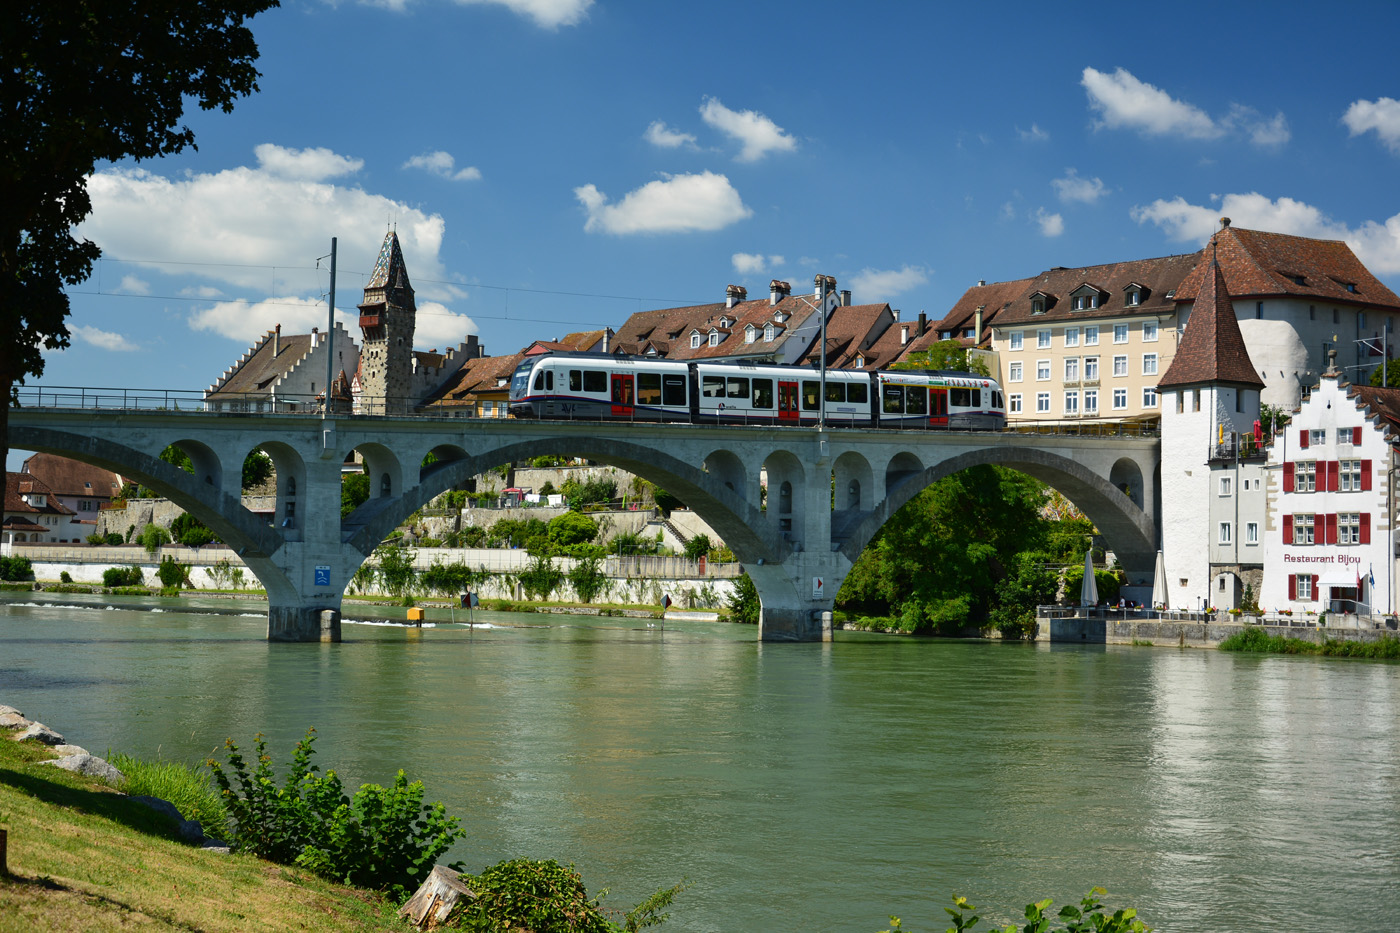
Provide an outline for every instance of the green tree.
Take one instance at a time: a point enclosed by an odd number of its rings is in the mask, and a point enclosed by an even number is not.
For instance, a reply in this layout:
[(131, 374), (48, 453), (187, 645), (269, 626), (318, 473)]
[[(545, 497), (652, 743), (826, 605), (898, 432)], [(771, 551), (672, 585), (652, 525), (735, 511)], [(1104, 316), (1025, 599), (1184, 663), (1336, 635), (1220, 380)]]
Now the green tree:
[(369, 476), (364, 472), (342, 474), (342, 483), (341, 510), (343, 517), (347, 516), (366, 501), (369, 497)]
[(241, 483), (241, 489), (247, 490), (262, 486), (271, 478), (274, 472), (274, 465), (272, 459), (260, 449), (255, 449), (247, 455), (242, 466)]
[(713, 549), (713, 545), (709, 537), (704, 534), (698, 534), (685, 543), (684, 556), (688, 559), (693, 561), (707, 555)]
[(981, 358), (969, 357), (968, 348), (959, 341), (950, 339), (936, 342), (925, 350), (911, 353), (907, 359), (892, 366), (893, 369), (910, 370), (951, 370), (974, 373), (986, 376), (989, 375), (986, 365)]
[(590, 557), (578, 561), (567, 576), (576, 595), (581, 602), (592, 603), (597, 595), (605, 591), (608, 585), (608, 579), (601, 566), (601, 562), (595, 557)]
[(599, 528), (595, 521), (579, 512), (570, 511), (557, 516), (548, 523), (548, 538), (556, 547), (563, 548), (593, 541), (597, 536)]
[(743, 573), (735, 580), (735, 587), (729, 598), (727, 605), (732, 620), (743, 624), (757, 624), (760, 618), (761, 604), (757, 588), (747, 573)]
[(396, 544), (386, 544), (380, 546), (376, 551), (379, 567), (377, 576), (381, 586), (386, 594), (397, 599), (406, 596), (412, 595), (417, 578), (417, 573), (415, 568), (416, 554), (415, 550)]
[[(10, 0), (0, 21), (0, 175), (0, 313), (5, 335), (0, 361), (0, 393), (9, 401), (27, 376), (43, 374), (43, 351), (67, 348), (69, 299), (63, 287), (86, 281), (101, 251), (92, 241), (75, 239), (70, 231), (92, 212), (87, 183), (99, 163), (146, 159), (177, 153), (194, 144), (194, 132), (182, 122), (187, 97), (204, 109), (231, 110), (235, 100), (256, 90), (258, 48), (244, 21), (277, 4), (277, 0), (63, 0)], [(8, 455), (8, 405), (0, 405), (0, 460)]]
[(163, 544), (170, 542), (171, 538), (168, 530), (153, 524), (147, 524), (140, 533), (139, 542), (149, 554), (154, 555)]

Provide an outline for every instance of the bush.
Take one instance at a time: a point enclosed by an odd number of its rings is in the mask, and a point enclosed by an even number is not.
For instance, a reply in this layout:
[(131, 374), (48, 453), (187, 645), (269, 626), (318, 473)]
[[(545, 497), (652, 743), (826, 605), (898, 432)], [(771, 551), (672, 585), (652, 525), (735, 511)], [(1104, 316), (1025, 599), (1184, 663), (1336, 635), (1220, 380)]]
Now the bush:
[(608, 503), (617, 497), (617, 485), (615, 480), (599, 476), (582, 481), (572, 478), (564, 481), (559, 490), (566, 497), (570, 508), (580, 509), (587, 505), (597, 503)]
[(527, 568), (519, 572), (518, 577), (527, 599), (549, 598), (565, 579), (565, 572), (556, 565), (552, 558), (543, 555), (535, 556)]
[(445, 565), (434, 561), (434, 564), (420, 574), (419, 581), (425, 591), (444, 596), (456, 596), (470, 591), (491, 575), (484, 569), (474, 571), (464, 564), (459, 562)]
[(299, 865), (335, 881), (389, 891), (400, 900), (428, 874), (437, 858), (460, 836), (457, 819), (447, 816), (442, 804), (422, 805), (422, 782), (409, 783), (403, 771), (398, 771), (392, 788), (363, 784), (353, 799), (347, 798), (334, 770), (315, 777), (318, 767), (311, 764), (315, 732), (312, 728), (295, 747), (282, 787), (277, 786), (262, 734), (255, 737), (256, 766), (251, 772), (232, 739), (226, 740), (229, 773), (213, 759), (207, 761), (234, 823), (236, 841), (243, 849), (274, 862)]
[(60, 583), (65, 584), (72, 584), (73, 582), (71, 575), (68, 571), (62, 571), (60, 574)]
[[(1095, 887), (1080, 901), (1079, 906), (1065, 905), (1056, 914), (1061, 921), (1069, 921), (1064, 927), (1052, 928), (1052, 918), (1045, 913), (1053, 903), (1049, 898), (1026, 906), (1024, 912), (1027, 923), (1021, 928), (1021, 933), (1100, 933), (1151, 933), (1152, 928), (1136, 919), (1137, 911), (1131, 908), (1121, 909), (1110, 915), (1103, 913), (1107, 908), (1097, 899), (1107, 893), (1103, 888)], [(943, 908), (952, 919), (955, 926), (948, 928), (948, 933), (960, 933), (976, 926), (982, 920), (976, 913), (966, 917), (964, 912), (973, 912), (978, 909), (963, 897), (954, 896), (952, 900), (955, 908)], [(899, 918), (891, 916), (892, 928), (883, 933), (895, 933), (904, 929)], [(1016, 933), (1017, 928), (1013, 923), (1005, 928), (1004, 933)]]
[(114, 532), (108, 532), (105, 536), (105, 544), (112, 546), (118, 546), (126, 543), (123, 537), (120, 533)]
[(758, 624), (761, 610), (761, 604), (756, 586), (746, 572), (735, 580), (735, 588), (728, 600), (728, 610), (732, 621), (747, 624)]
[(103, 571), (103, 586), (109, 588), (132, 586), (140, 586), (143, 582), (143, 574), (141, 568), (133, 566), (113, 567)]
[(149, 554), (154, 555), (162, 545), (171, 541), (170, 533), (165, 529), (153, 524), (146, 524), (139, 537), (139, 542)]
[(0, 580), (11, 581), (24, 581), (34, 579), (31, 562), (28, 558), (17, 556), (8, 557), (0, 556)]
[(182, 513), (171, 523), (170, 534), (174, 541), (189, 547), (198, 547), (216, 540), (212, 531), (196, 518), (188, 513)]
[(177, 562), (171, 556), (166, 555), (159, 564), (156, 573), (163, 587), (168, 589), (172, 588), (177, 590), (182, 587), (194, 588), (189, 579), (190, 568)]
[(103, 545), (107, 543), (107, 536), (100, 533), (94, 533), (86, 536), (86, 542), (91, 545)]
[(520, 930), (549, 933), (616, 933), (618, 928), (607, 919), (600, 904), (600, 898), (590, 898), (579, 874), (571, 865), (566, 867), (553, 860), (515, 859), (486, 868), (480, 875), (466, 876), (462, 879), (477, 896), (467, 904), (461, 915), (460, 925), (466, 929), (504, 933)]
[(113, 757), (110, 762), (126, 777), (122, 789), (126, 794), (154, 796), (171, 802), (185, 819), (198, 820), (206, 835), (222, 839), (228, 834), (228, 813), (222, 798), (212, 785), (209, 773), (192, 769), (183, 763), (167, 762), (149, 762), (123, 754)]
[(713, 547), (710, 538), (703, 533), (695, 536), (686, 542), (683, 553), (686, 558), (693, 561), (709, 554)]
[(578, 512), (570, 511), (558, 516), (548, 523), (548, 537), (551, 543), (561, 548), (593, 541), (596, 537), (599, 529), (597, 522)]
[(568, 578), (578, 599), (585, 603), (591, 603), (599, 593), (604, 592), (608, 585), (608, 580), (597, 557), (580, 560), (569, 573)]
[(384, 592), (395, 599), (412, 595), (417, 576), (414, 564), (416, 557), (415, 551), (396, 544), (388, 544), (380, 547), (376, 552), (379, 562), (377, 577)]

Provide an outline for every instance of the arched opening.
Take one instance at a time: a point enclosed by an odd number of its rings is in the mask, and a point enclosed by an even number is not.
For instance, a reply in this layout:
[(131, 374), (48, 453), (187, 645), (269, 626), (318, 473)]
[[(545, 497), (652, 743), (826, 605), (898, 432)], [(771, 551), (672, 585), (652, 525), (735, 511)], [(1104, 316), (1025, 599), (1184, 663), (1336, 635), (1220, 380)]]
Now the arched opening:
[(1120, 490), (1139, 508), (1143, 508), (1144, 498), (1143, 478), (1141, 470), (1135, 461), (1127, 458), (1123, 458), (1114, 463), (1110, 471), (1109, 479), (1112, 485)]
[(718, 450), (709, 454), (704, 461), (704, 469), (726, 488), (747, 498), (749, 482), (742, 460), (730, 450)]
[(392, 494), (392, 482), (390, 474), (388, 472), (381, 474), (379, 493), (380, 497), (390, 497)]
[(886, 490), (886, 495), (890, 495), (897, 487), (920, 474), (924, 468), (920, 459), (912, 453), (902, 452), (892, 458), (886, 468), (885, 482)]
[(1211, 595), (1209, 599), (1210, 605), (1221, 610), (1227, 610), (1239, 608), (1243, 593), (1243, 585), (1239, 576), (1231, 571), (1226, 571), (1217, 574), (1211, 583)]
[(764, 469), (767, 475), (769, 492), (768, 513), (771, 525), (781, 538), (789, 543), (796, 549), (800, 549), (804, 534), (805, 506), (805, 472), (802, 464), (792, 453), (785, 451), (774, 452), (765, 462)]
[(206, 484), (218, 488), (222, 487), (224, 471), (220, 458), (210, 447), (199, 441), (184, 439), (172, 444), (189, 458), (192, 473)]
[[(272, 523), (288, 541), (301, 541), (301, 517), (298, 512), (298, 489), (306, 486), (306, 466), (301, 456), (293, 447), (283, 442), (270, 442), (262, 445), (249, 455), (255, 459), (260, 456), (270, 458), (271, 470), (270, 480), (275, 484), (275, 496), (272, 512)], [(257, 466), (249, 466), (249, 470), (256, 470)]]

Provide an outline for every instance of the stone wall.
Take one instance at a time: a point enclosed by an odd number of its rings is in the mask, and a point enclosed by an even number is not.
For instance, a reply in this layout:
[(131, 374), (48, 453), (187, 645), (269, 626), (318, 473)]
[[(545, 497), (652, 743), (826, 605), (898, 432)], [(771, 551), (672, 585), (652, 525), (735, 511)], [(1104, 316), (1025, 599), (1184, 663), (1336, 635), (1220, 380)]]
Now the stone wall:
[(1270, 636), (1278, 635), (1319, 644), (1325, 639), (1369, 642), (1377, 641), (1386, 635), (1394, 635), (1394, 630), (1386, 628), (1324, 627), (1297, 625), (1249, 625), (1237, 623), (1162, 620), (1098, 618), (1041, 618), (1037, 620), (1037, 641), (1122, 645), (1149, 642), (1153, 645), (1188, 647), (1215, 648), (1226, 638), (1247, 629), (1261, 629)]

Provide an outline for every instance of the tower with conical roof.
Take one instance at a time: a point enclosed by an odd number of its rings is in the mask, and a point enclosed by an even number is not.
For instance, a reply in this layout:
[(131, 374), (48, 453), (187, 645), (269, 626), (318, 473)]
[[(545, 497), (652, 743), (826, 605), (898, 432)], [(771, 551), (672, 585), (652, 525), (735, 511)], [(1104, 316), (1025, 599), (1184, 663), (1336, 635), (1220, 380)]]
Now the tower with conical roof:
[[(1236, 605), (1241, 569), (1239, 514), (1245, 472), (1258, 472), (1241, 469), (1241, 449), (1250, 444), (1260, 409), (1260, 394), (1265, 386), (1248, 354), (1212, 243), (1205, 252), (1209, 263), (1171, 364), (1158, 384), (1162, 429), (1161, 528), (1170, 609), (1197, 609), (1204, 605), (1230, 609)], [(1225, 576), (1235, 578), (1233, 586), (1213, 587), (1213, 565), (1234, 566)]]
[(395, 231), (391, 230), (386, 235), (370, 278), (364, 290), (364, 300), (359, 306), (362, 336), (360, 409), (369, 414), (404, 413), (412, 409), (413, 348), (416, 308), (414, 293), (407, 274), (400, 244)]

